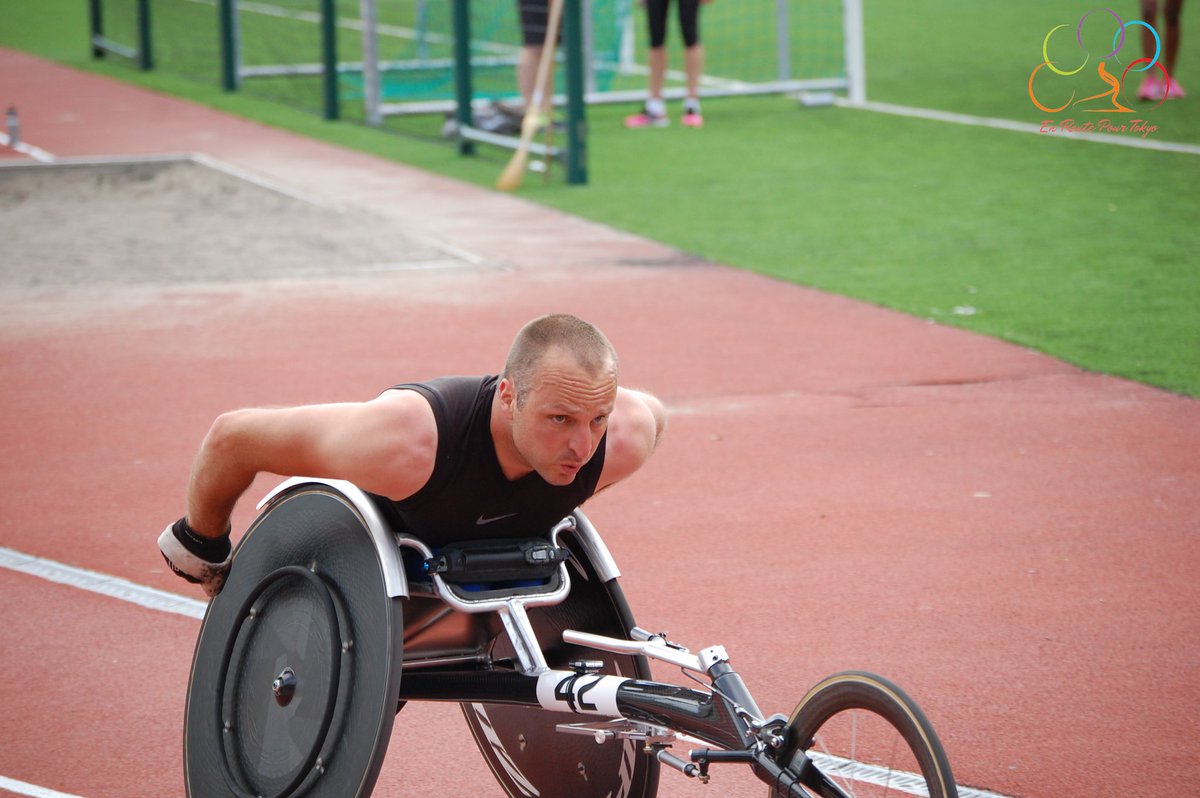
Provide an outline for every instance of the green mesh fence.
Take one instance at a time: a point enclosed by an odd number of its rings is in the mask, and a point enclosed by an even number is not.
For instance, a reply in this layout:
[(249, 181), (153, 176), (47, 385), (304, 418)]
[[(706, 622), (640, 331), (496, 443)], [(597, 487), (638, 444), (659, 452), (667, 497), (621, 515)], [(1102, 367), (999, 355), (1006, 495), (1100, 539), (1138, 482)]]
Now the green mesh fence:
[[(701, 31), (707, 57), (702, 87), (709, 92), (748, 91), (770, 82), (846, 79), (842, 0), (722, 0), (701, 6)], [(239, 91), (321, 113), (326, 97), (323, 86), (324, 49), (320, 0), (235, 0), (231, 40)], [(376, 0), (376, 38), (382, 102), (395, 105), (453, 101), (454, 95), (453, 30), (450, 0)], [(632, 0), (586, 0), (584, 25), (586, 89), (592, 100), (614, 99), (646, 89), (646, 26), (644, 10)], [(202, 82), (221, 85), (223, 37), (217, 0), (148, 0), (155, 69)], [(516, 95), (515, 66), (521, 39), (516, 0), (471, 0), (471, 81), (477, 98), (507, 98)], [(363, 23), (359, 0), (336, 0), (333, 28), (336, 49), (338, 98), (344, 118), (363, 119)], [(104, 36), (127, 48), (130, 59), (137, 59), (137, 0), (93, 0), (104, 21)], [(672, 7), (668, 38), (669, 64), (668, 89), (683, 85), (682, 47)], [(563, 92), (564, 69), (557, 70), (557, 92)]]
[[(700, 36), (705, 49), (705, 64), (701, 92), (754, 91), (756, 87), (771, 83), (846, 79), (842, 0), (735, 0), (702, 4), (700, 14)], [(619, 68), (620, 77), (612, 89), (645, 88), (648, 25), (642, 9), (636, 8), (632, 50), (626, 45)], [(678, 87), (684, 83), (683, 44), (673, 4), (667, 27), (668, 72), (666, 85)]]
[(151, 53), (145, 48), (149, 23), (149, 9), (144, 1), (134, 0), (90, 0), (91, 32), (92, 53), (96, 57), (114, 57), (124, 59), (144, 68), (151, 68)]
[[(155, 70), (218, 86), (220, 82), (220, 37), (216, 4), (211, 0), (151, 0), (151, 34), (155, 52)], [(107, 4), (115, 0), (103, 0)]]

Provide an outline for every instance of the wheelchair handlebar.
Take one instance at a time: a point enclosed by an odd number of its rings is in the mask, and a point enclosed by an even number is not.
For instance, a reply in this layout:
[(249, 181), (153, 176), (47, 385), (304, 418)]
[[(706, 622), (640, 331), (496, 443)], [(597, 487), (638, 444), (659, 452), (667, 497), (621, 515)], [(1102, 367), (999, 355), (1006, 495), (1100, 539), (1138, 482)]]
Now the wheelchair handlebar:
[(564, 630), (563, 637), (565, 642), (615, 653), (641, 655), (669, 663), (702, 674), (706, 672), (698, 656), (671, 646), (660, 636), (652, 635), (644, 630), (634, 629), (633, 635), (640, 633), (648, 635), (648, 639), (634, 640), (624, 640), (572, 630)]

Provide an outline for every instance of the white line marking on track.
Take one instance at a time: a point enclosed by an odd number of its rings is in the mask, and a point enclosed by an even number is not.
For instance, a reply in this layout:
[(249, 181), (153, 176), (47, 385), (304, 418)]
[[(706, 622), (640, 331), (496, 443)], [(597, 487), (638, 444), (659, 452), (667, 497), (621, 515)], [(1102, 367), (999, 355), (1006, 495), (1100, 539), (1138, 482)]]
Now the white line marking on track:
[(1044, 133), (1041, 125), (1005, 119), (982, 117), (943, 111), (875, 102), (853, 103), (840, 97), (836, 102), (839, 106), (941, 122), (998, 129), (1113, 145), (1167, 152), (1200, 155), (1200, 145), (1155, 140), (1147, 138), (1127, 137), (1114, 134), (1063, 131)]
[(329, 204), (315, 196), (281, 184), (262, 176), (255, 174), (248, 170), (235, 166), (203, 153), (194, 153), (184, 158), (191, 161), (227, 175), (259, 187), (317, 207), (328, 208)]
[(54, 162), (56, 159), (54, 155), (40, 148), (22, 141), (12, 147), (10, 136), (6, 133), (0, 132), (0, 146), (10, 147), (14, 150), (22, 153), (38, 161), (46, 163)]
[(61, 584), (85, 590), (132, 603), (151, 609), (201, 619), (207, 607), (205, 602), (144, 586), (112, 576), (28, 555), (8, 548), (0, 547), (0, 566)]
[(0, 789), (35, 798), (81, 798), (81, 796), (65, 793), (0, 776)]

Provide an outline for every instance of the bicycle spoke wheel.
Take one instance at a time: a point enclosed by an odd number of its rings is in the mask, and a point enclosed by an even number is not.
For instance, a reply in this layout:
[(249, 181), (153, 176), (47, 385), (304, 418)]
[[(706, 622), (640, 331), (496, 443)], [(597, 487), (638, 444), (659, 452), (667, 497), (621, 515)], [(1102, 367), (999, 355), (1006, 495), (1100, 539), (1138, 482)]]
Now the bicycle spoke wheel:
[(779, 762), (786, 765), (785, 775), (769, 789), (768, 798), (780, 798), (813, 794), (829, 798), (903, 798), (908, 795), (929, 798), (957, 798), (957, 790), (945, 753), (928, 720), (914, 702), (891, 682), (869, 673), (849, 672), (833, 675), (815, 686), (795, 709), (788, 723), (788, 744)]

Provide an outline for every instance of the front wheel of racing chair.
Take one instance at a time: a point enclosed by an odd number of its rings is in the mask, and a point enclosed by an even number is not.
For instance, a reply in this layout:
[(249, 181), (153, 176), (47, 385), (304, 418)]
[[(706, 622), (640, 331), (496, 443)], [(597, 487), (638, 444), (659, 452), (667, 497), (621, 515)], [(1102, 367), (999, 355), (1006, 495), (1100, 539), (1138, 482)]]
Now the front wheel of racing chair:
[(188, 690), (184, 731), (185, 792), (192, 798), (210, 798), (220, 795), (323, 798), (361, 798), (371, 794), (383, 761), (395, 717), (403, 651), (401, 596), (405, 588), (398, 552), (361, 492), (351, 485), (290, 480), (278, 488), (235, 549), (229, 580), (207, 609), (198, 638)]

